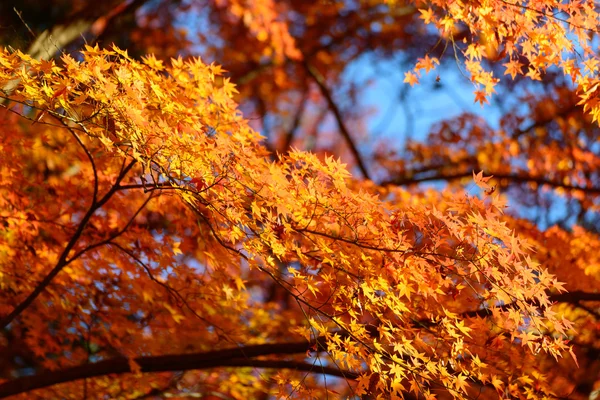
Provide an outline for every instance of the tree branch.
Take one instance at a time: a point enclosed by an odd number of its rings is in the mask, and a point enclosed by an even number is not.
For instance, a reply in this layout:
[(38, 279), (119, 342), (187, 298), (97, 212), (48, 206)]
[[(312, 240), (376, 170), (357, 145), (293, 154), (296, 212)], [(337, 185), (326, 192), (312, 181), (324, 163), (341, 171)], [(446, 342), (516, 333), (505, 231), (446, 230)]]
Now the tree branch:
[(115, 183), (111, 189), (97, 202), (94, 198), (90, 207), (80, 222), (75, 232), (65, 247), (53, 269), (49, 272), (28, 296), (20, 303), (6, 316), (0, 319), (0, 329), (4, 328), (8, 325), (19, 315), (33, 303), (33, 302), (45, 289), (62, 269), (68, 265), (74, 259), (68, 259), (69, 254), (76, 244), (81, 236), (89, 221), (97, 210), (101, 208), (117, 191), (120, 183), (135, 164), (133, 160), (121, 173), (117, 178)]
[(370, 179), (369, 174), (362, 160), (362, 158), (344, 122), (344, 120), (339, 109), (335, 103), (329, 90), (326, 85), (323, 77), (312, 65), (305, 61), (303, 64), (306, 70), (316, 83), (327, 102), (329, 107), (333, 114), (339, 129), (349, 148), (354, 157), (358, 167), (365, 178)]
[[(562, 188), (568, 190), (579, 190), (589, 194), (600, 194), (600, 187), (585, 187), (574, 185), (566, 184), (546, 178), (542, 177), (529, 176), (524, 174), (515, 174), (495, 173), (492, 171), (488, 173), (497, 179), (504, 179), (518, 183), (535, 183), (541, 185), (547, 185), (556, 188)], [(399, 177), (381, 182), (381, 186), (394, 185), (401, 186), (434, 181), (453, 181), (472, 176), (472, 171), (467, 172), (441, 173), (440, 174), (418, 177)]]
[[(579, 306), (580, 301), (596, 301), (600, 302), (600, 293), (587, 292), (581, 291), (575, 291), (571, 292), (548, 294), (549, 301), (559, 303), (567, 303)], [(485, 317), (491, 315), (490, 309), (486, 308), (459, 314), (463, 317)], [(517, 304), (513, 303), (504, 304), (496, 308), (504, 310), (514, 307)]]
[[(317, 341), (309, 342), (305, 341), (297, 342), (256, 345), (198, 353), (139, 357), (132, 360), (140, 367), (140, 372), (164, 372), (223, 367), (248, 367), (272, 369), (290, 369), (312, 373), (319, 373), (353, 380), (358, 377), (359, 373), (299, 361), (277, 360), (258, 360), (253, 358), (264, 356), (302, 354), (315, 347), (320, 350), (324, 349), (324, 338), (320, 337)], [(44, 372), (35, 376), (23, 377), (0, 384), (0, 398), (6, 397), (62, 383), (112, 374), (120, 374), (132, 372), (130, 361), (124, 357), (117, 357), (95, 363), (72, 367), (57, 371)], [(575, 304), (581, 301), (600, 301), (600, 293), (576, 291), (571, 293), (553, 294), (549, 296), (551, 301), (571, 303)], [(489, 309), (483, 309), (460, 314), (465, 317), (485, 316), (489, 315)], [(502, 305), (503, 309), (510, 308), (512, 304)]]
[(549, 295), (550, 301), (568, 303), (575, 304), (581, 301), (600, 301), (600, 293), (595, 292), (574, 291), (570, 292), (556, 294)]
[(282, 151), (285, 153), (289, 152), (290, 148), (292, 142), (305, 110), (308, 97), (308, 89), (303, 92), (301, 100), (298, 108), (295, 114), (292, 124), (290, 128), (286, 134), (284, 139), (284, 143)]
[[(196, 369), (207, 369), (219, 367), (248, 367), (274, 369), (290, 369), (312, 373), (319, 373), (353, 380), (359, 377), (357, 373), (299, 361), (275, 360), (263, 360), (251, 359), (258, 356), (303, 354), (318, 342), (310, 343), (306, 341), (288, 343), (264, 344), (198, 353), (139, 357), (132, 360), (139, 366), (141, 372), (161, 372), (180, 371)], [(33, 376), (22, 377), (0, 384), (0, 398), (6, 397), (66, 382), (112, 374), (120, 374), (132, 372), (130, 360), (124, 357), (118, 357), (89, 364), (72, 367), (57, 371), (49, 371)]]

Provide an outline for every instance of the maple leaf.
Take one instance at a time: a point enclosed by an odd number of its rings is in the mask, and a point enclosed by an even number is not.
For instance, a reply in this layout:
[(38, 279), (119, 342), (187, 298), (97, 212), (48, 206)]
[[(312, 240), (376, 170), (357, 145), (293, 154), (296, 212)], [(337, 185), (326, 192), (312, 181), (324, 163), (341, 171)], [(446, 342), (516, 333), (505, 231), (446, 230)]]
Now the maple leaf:
[(468, 384), (467, 381), (468, 376), (460, 374), (462, 375), (457, 376), (455, 382), (454, 380), (454, 385), (457, 391), (464, 393), (467, 393)]
[(435, 19), (435, 17), (432, 8), (427, 8), (429, 9), (419, 9), (420, 14), (419, 18), (423, 19), (426, 24), (428, 24), (432, 23)]
[(491, 383), (498, 392), (501, 393), (504, 391), (504, 385), (503, 381), (498, 378), (496, 375), (492, 376)]
[(419, 58), (417, 64), (416, 62), (415, 70), (426, 69), (424, 70), (428, 73), (430, 70), (434, 69), (436, 64), (439, 65), (439, 61), (438, 59), (434, 57), (430, 58), (429, 55), (426, 55), (425, 58)]
[[(382, 8), (369, 1), (346, 3), (253, 1), (221, 0), (205, 3), (211, 24), (200, 24), (190, 41), (171, 17), (189, 12), (189, 1), (139, 8), (140, 2), (101, 2), (86, 10), (71, 1), (60, 2), (65, 15), (91, 17), (93, 33), (128, 45), (129, 49), (86, 47), (80, 56), (66, 35), (52, 35), (52, 43), (6, 36), (2, 43), (31, 43), (30, 54), (10, 49), (0, 50), (0, 192), (1, 320), (4, 354), (0, 359), (7, 379), (0, 384), (0, 393), (29, 395), (27, 387), (44, 397), (64, 397), (80, 392), (80, 381), (64, 381), (64, 377), (95, 378), (110, 372), (115, 385), (86, 385), (88, 397), (115, 397), (123, 387), (133, 396), (147, 396), (147, 388), (162, 387), (180, 370), (202, 368), (221, 396), (236, 398), (300, 397), (305, 398), (352, 397), (360, 393), (386, 398), (402, 397), (407, 382), (417, 398), (461, 398), (490, 382), (502, 396), (545, 398), (580, 386), (588, 371), (572, 374), (572, 362), (559, 356), (579, 354), (582, 369), (595, 363), (579, 345), (597, 340), (597, 317), (584, 306), (597, 300), (600, 238), (593, 226), (598, 194), (596, 171), (600, 156), (593, 139), (600, 111), (596, 26), (600, 16), (592, 1), (562, 2), (539, 0), (525, 8), (504, 2), (429, 2), (413, 6), (391, 0)], [(402, 142), (403, 153), (388, 134), (375, 146), (360, 90), (348, 77), (349, 62), (367, 55), (378, 65), (397, 58), (415, 67), (402, 78), (412, 86), (446, 57), (445, 74), (476, 85), (475, 103), (489, 103), (497, 91), (504, 97), (486, 115), (427, 115), (425, 140)], [(474, 181), (488, 196), (470, 195), (468, 171), (494, 171), (496, 181), (473, 172)], [(131, 359), (157, 373), (119, 375)], [(581, 218), (555, 216), (554, 208), (566, 200)], [(51, 20), (32, 19), (33, 31), (57, 32)], [(173, 397), (195, 390), (197, 382), (189, 378), (173, 389)], [(494, 62), (507, 56), (503, 81), (494, 77)], [(65, 18), (60, 28), (77, 34), (77, 18)], [(215, 64), (187, 56), (197, 51), (198, 43)], [(316, 369), (303, 355), (317, 360), (326, 354), (330, 358)], [(306, 374), (330, 374), (343, 379), (307, 378)], [(500, 213), (504, 203), (511, 205), (510, 216)], [(564, 339), (581, 334), (571, 348)], [(51, 62), (53, 49), (66, 53)], [(111, 19), (131, 22), (114, 28)], [(20, 379), (22, 369), (36, 372)], [(232, 66), (230, 75), (217, 62)], [(265, 382), (262, 367), (272, 371)], [(573, 83), (564, 86), (561, 72)]]
[(522, 63), (515, 59), (513, 60), (512, 60), (502, 65), (506, 67), (505, 75), (509, 74), (513, 80), (517, 75), (523, 74), (521, 69), (524, 65)]
[(409, 71), (405, 73), (404, 81), (402, 82), (407, 83), (408, 83), (412, 86), (411, 87), (419, 83), (418, 78), (413, 72)]
[(487, 183), (493, 176), (484, 177), (483, 175), (483, 171), (478, 172), (480, 173), (475, 174), (474, 170), (472, 173), (473, 175), (473, 179), (477, 186), (481, 188), (481, 189), (488, 190), (490, 189), (490, 185)]
[(474, 43), (470, 43), (465, 51), (465, 56), (472, 60), (481, 60), (484, 49), (484, 47)]
[(475, 96), (474, 103), (479, 102), (482, 107), (483, 107), (484, 104), (489, 104), (489, 101), (488, 101), (486, 92), (481, 90), (478, 90), (474, 92)]

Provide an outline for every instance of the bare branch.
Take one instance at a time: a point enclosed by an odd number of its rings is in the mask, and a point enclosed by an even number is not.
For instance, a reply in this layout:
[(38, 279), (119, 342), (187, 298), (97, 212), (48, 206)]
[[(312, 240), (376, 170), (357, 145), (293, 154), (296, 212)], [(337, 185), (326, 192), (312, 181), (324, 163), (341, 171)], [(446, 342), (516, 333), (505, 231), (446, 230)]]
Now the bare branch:
[(370, 180), (370, 177), (362, 158), (345, 124), (340, 111), (332, 97), (323, 77), (311, 64), (304, 62), (304, 66), (306, 70), (316, 83), (327, 102), (329, 107), (333, 114), (339, 129), (349, 148), (354, 157), (358, 167), (365, 178)]
[(290, 128), (286, 134), (283, 148), (283, 152), (289, 152), (290, 148), (292, 142), (305, 110), (308, 97), (308, 92), (307, 90), (303, 92), (301, 100), (298, 108), (295, 114), (294, 119)]

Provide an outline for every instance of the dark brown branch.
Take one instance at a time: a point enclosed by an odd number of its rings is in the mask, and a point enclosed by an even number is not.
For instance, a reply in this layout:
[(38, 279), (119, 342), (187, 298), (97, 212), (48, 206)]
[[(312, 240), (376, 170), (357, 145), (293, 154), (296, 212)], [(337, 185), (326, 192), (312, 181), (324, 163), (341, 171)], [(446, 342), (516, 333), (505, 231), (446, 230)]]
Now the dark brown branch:
[(298, 108), (294, 117), (294, 119), (290, 128), (286, 134), (285, 137), (283, 149), (283, 152), (286, 153), (290, 150), (290, 147), (298, 127), (299, 127), (302, 116), (304, 113), (306, 105), (308, 98), (308, 89), (303, 94)]
[[(517, 183), (535, 183), (541, 185), (547, 185), (556, 188), (562, 188), (568, 190), (579, 190), (589, 194), (600, 194), (600, 187), (587, 187), (565, 184), (561, 182), (542, 177), (530, 176), (523, 174), (512, 174), (494, 173), (493, 171), (487, 173), (497, 179), (505, 179)], [(400, 177), (381, 182), (381, 185), (396, 185), (401, 186), (434, 181), (452, 181), (459, 180), (464, 178), (471, 177), (473, 172), (467, 172), (443, 173), (419, 177)]]
[[(249, 367), (275, 369), (290, 369), (318, 374), (323, 374), (335, 376), (347, 379), (356, 379), (359, 375), (353, 372), (340, 370), (340, 369), (297, 361), (275, 360), (257, 360), (252, 358), (261, 356), (303, 354), (311, 348), (311, 344), (306, 341), (298, 342), (256, 345), (198, 353), (139, 357), (133, 360), (140, 368), (141, 372), (164, 372), (214, 368), (219, 367)], [(57, 371), (51, 371), (32, 376), (19, 378), (0, 384), (0, 398), (27, 392), (32, 390), (68, 382), (111, 374), (120, 374), (132, 372), (130, 361), (124, 357), (119, 357), (97, 362), (73, 367)]]
[[(354, 379), (358, 378), (358, 373), (298, 361), (276, 360), (257, 360), (252, 358), (263, 356), (302, 354), (316, 345), (320, 349), (324, 349), (324, 339), (320, 337), (317, 342), (309, 343), (305, 341), (288, 343), (269, 344), (257, 345), (199, 353), (187, 354), (140, 357), (133, 359), (142, 372), (160, 372), (179, 371), (195, 369), (207, 369), (221, 367), (248, 367), (274, 369), (290, 369), (312, 373), (324, 374), (349, 379)], [(57, 384), (112, 374), (132, 373), (129, 360), (123, 357), (111, 359), (57, 371), (47, 372), (31, 377), (23, 377), (0, 384), (0, 398), (6, 397)], [(594, 293), (577, 291), (574, 292), (550, 295), (550, 300), (558, 302), (577, 303), (581, 301), (600, 301), (600, 293)], [(489, 310), (478, 310), (461, 314), (465, 316), (485, 316), (489, 315)], [(513, 305), (509, 304), (500, 308), (506, 309)]]
[(333, 114), (339, 129), (349, 148), (354, 157), (358, 167), (365, 178), (370, 179), (369, 174), (362, 160), (362, 158), (345, 124), (340, 111), (332, 97), (323, 77), (312, 65), (307, 62), (304, 62), (304, 66), (307, 72), (313, 79), (319, 87), (321, 93), (327, 101), (329, 108)]
[[(555, 303), (567, 303), (572, 304), (585, 310), (594, 316), (599, 315), (593, 309), (580, 303), (584, 301), (595, 301), (600, 302), (600, 293), (597, 293), (578, 291), (573, 292), (548, 294), (549, 301)], [(467, 311), (460, 313), (461, 318), (484, 318), (489, 317), (493, 314), (490, 308), (482, 308), (477, 310)], [(416, 325), (424, 328), (428, 328), (437, 325), (437, 323), (430, 320), (412, 320)], [(505, 311), (519, 306), (517, 301), (496, 306), (496, 309)]]
[(577, 291), (568, 292), (559, 294), (551, 294), (549, 297), (550, 301), (568, 303), (575, 304), (582, 301), (600, 301), (600, 293), (592, 292)]
[[(600, 302), (600, 293), (577, 291), (573, 291), (573, 292), (549, 294), (549, 302), (566, 303), (573, 304), (579, 306), (580, 301), (596, 301)], [(461, 314), (462, 317), (485, 317), (491, 315), (491, 310), (487, 308), (466, 312)], [(504, 310), (510, 309), (516, 306), (514, 302), (499, 306), (496, 308)]]
[[(266, 344), (242, 347), (199, 353), (171, 355), (138, 357), (133, 360), (140, 368), (140, 372), (164, 372), (223, 367), (248, 367), (274, 369), (290, 369), (312, 373), (324, 374), (349, 379), (356, 379), (359, 374), (330, 367), (310, 364), (298, 361), (276, 360), (257, 360), (252, 358), (263, 356), (302, 354), (314, 347), (324, 349), (324, 338), (319, 338), (316, 342), (310, 343), (305, 341), (288, 343)], [(112, 374), (119, 374), (132, 372), (129, 360), (123, 356), (94, 363), (68, 368), (58, 371), (45, 372), (35, 376), (19, 378), (0, 384), (0, 398), (6, 397), (62, 383)], [(550, 295), (550, 300), (558, 302), (577, 303), (581, 301), (600, 301), (600, 293), (576, 291), (574, 292)], [(465, 316), (485, 316), (489, 315), (489, 310), (485, 309), (461, 314)], [(508, 309), (514, 304), (508, 304), (499, 308)]]

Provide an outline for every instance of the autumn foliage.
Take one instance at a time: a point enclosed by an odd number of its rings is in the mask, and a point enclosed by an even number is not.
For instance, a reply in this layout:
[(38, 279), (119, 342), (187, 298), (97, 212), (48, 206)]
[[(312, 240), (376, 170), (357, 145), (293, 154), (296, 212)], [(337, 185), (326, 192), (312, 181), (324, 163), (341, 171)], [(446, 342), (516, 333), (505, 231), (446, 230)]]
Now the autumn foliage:
[[(600, 384), (600, 254), (600, 192), (598, 7), (593, 0), (364, 1), (216, 0), (207, 2), (115, 1), (93, 7), (75, 2), (55, 2), (63, 11), (60, 16), (0, 10), (10, 29), (31, 31), (30, 41), (1, 36), (0, 62), (0, 398), (198, 398), (514, 399), (591, 398)], [(361, 111), (360, 90), (347, 81), (345, 69), (365, 53), (383, 62), (401, 54), (405, 61), (404, 90), (431, 83), (438, 89), (452, 72), (472, 87), (471, 100), (502, 114), (496, 123), (469, 112), (438, 122), (399, 151), (370, 135), (367, 112)], [(186, 34), (177, 19), (198, 14), (206, 24)]]

